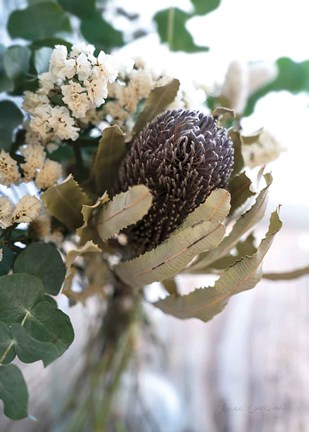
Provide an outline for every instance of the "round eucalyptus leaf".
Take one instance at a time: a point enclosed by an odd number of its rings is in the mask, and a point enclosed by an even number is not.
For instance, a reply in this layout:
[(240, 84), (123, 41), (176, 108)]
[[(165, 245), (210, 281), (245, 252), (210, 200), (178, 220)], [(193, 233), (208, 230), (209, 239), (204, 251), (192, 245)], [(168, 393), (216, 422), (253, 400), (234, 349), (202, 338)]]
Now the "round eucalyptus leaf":
[(9, 150), (11, 149), (13, 131), (19, 126), (23, 119), (23, 115), (19, 108), (12, 101), (6, 100), (2, 100), (4, 101), (0, 101), (0, 149)]
[(8, 78), (12, 79), (16, 84), (18, 84), (25, 79), (29, 69), (30, 60), (31, 56), (31, 52), (29, 48), (25, 46), (13, 45), (6, 50), (4, 54), (4, 69)]
[(28, 410), (28, 393), (27, 386), (21, 371), (17, 366), (13, 365), (9, 365), (5, 366), (0, 366), (0, 399), (2, 399), (4, 406), (4, 414), (13, 420), (18, 420), (23, 418), (27, 416)]
[(109, 23), (102, 18), (99, 13), (95, 13), (91, 17), (82, 19), (81, 24), (81, 31), (86, 40), (91, 43), (95, 45), (97, 49), (107, 51), (114, 47), (123, 46), (123, 37), (122, 32), (116, 29)]
[(39, 278), (26, 274), (15, 274), (7, 276), (0, 277), (0, 363), (3, 364), (14, 359), (16, 355), (24, 362), (31, 363), (41, 359), (46, 366), (63, 354), (73, 341), (74, 337), (74, 332), (69, 317), (57, 308), (57, 304), (45, 295), (42, 283)]
[(65, 267), (60, 254), (54, 246), (46, 243), (37, 242), (31, 244), (20, 253), (16, 259), (14, 265), (14, 273), (26, 273), (40, 278), (43, 284), (46, 293), (53, 295), (57, 295), (61, 288), (65, 275)]
[(10, 16), (8, 22), (8, 29), (9, 33), (12, 38), (21, 38), (31, 40), (46, 38), (56, 35), (62, 32), (70, 32), (71, 30), (70, 22), (68, 17), (60, 6), (53, 2), (42, 2), (26, 7), (28, 8), (13, 11)]
[(38, 74), (41, 74), (48, 71), (50, 58), (53, 49), (49, 47), (42, 47), (35, 52), (34, 57), (34, 62), (36, 70)]

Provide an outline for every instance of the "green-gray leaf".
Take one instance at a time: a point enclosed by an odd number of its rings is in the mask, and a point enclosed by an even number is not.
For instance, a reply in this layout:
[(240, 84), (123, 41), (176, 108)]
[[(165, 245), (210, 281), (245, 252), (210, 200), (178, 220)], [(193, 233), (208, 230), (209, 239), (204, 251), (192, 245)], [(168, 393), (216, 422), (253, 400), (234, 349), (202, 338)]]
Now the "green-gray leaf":
[(151, 251), (130, 261), (125, 262), (115, 267), (117, 274), (127, 283), (133, 286), (140, 287), (151, 283), (155, 281), (160, 281), (173, 276), (184, 268), (195, 256), (203, 251), (211, 249), (217, 246), (224, 236), (225, 228), (223, 224), (215, 221), (207, 221), (181, 231), (173, 233), (168, 240)]
[(1, 262), (0, 260), (0, 276), (8, 274), (8, 273), (12, 267), (14, 259), (16, 254), (10, 249), (6, 246), (1, 246), (1, 247), (3, 250), (3, 257)]
[(245, 112), (245, 116), (249, 116), (253, 111), (255, 105), (258, 100), (270, 92), (273, 91), (287, 90), (295, 94), (304, 91), (309, 92), (309, 60), (301, 62), (294, 62), (292, 59), (283, 57), (278, 59), (276, 63), (278, 70), (278, 75), (274, 80), (250, 96)]
[(92, 15), (96, 13), (95, 0), (58, 0), (58, 2), (62, 7), (65, 10), (77, 16), (82, 19), (88, 18), (92, 16)]
[(4, 101), (0, 101), (0, 149), (5, 149), (3, 150), (9, 151), (11, 147), (12, 141), (13, 132), (21, 123), (23, 119), (23, 114), (15, 104), (11, 101), (7, 100), (2, 100)]
[(137, 134), (145, 127), (147, 123), (151, 121), (159, 114), (166, 110), (166, 109), (174, 100), (176, 96), (179, 89), (180, 83), (178, 79), (174, 79), (165, 85), (158, 87), (154, 88), (151, 92), (142, 111), (138, 116), (136, 122), (133, 132), (133, 136)]
[(3, 44), (0, 44), (0, 93), (3, 92), (9, 92), (13, 90), (14, 88), (14, 84), (12, 80), (6, 75), (4, 67), (4, 56), (6, 48), (5, 48)]
[(111, 24), (104, 20), (98, 12), (97, 12), (88, 17), (83, 18), (81, 22), (81, 32), (87, 41), (95, 45), (97, 49), (101, 50), (110, 51), (112, 48), (122, 46), (124, 42), (122, 33), (114, 28)]
[(70, 174), (64, 182), (58, 185), (51, 187), (44, 192), (41, 197), (49, 212), (70, 229), (74, 230), (83, 224), (83, 219), (81, 211), (84, 204), (89, 204), (89, 199), (85, 193), (81, 189), (78, 184)]
[(48, 47), (43, 47), (35, 51), (34, 60), (35, 67), (38, 75), (48, 71), (49, 67), (49, 63), (51, 54), (53, 50), (52, 48)]
[(177, 8), (170, 8), (158, 12), (154, 17), (154, 19), (157, 25), (158, 31), (161, 41), (167, 43), (169, 47), (172, 51), (182, 51), (191, 53), (198, 52), (204, 52), (209, 50), (209, 47), (195, 45), (192, 35), (189, 32), (186, 27), (186, 22), (193, 16)]
[(220, 3), (221, 0), (191, 0), (192, 4), (193, 3), (195, 10), (196, 11), (194, 11), (196, 15), (204, 15), (209, 13), (219, 7)]
[(94, 159), (92, 171), (93, 172), (96, 189), (99, 195), (102, 195), (106, 190), (109, 191), (115, 180), (115, 174), (118, 170), (122, 160), (126, 152), (126, 148), (124, 140), (125, 135), (117, 125), (115, 125), (104, 129), (102, 137), (99, 143), (98, 149)]
[(45, 295), (44, 288), (40, 279), (36, 277), (26, 274), (13, 274), (15, 275), (4, 276), (0, 278), (0, 319), (2, 323), (0, 327), (0, 363), (5, 363), (8, 359), (12, 360), (16, 353), (20, 359), (25, 362), (32, 362), (41, 359), (46, 366), (60, 356), (69, 347), (73, 340), (74, 336), (73, 329), (68, 316), (58, 309), (54, 301), (50, 301), (48, 296)]
[(29, 48), (25, 46), (13, 45), (8, 48), (5, 52), (4, 57), (4, 69), (7, 76), (9, 78), (13, 81), (16, 87), (21, 84), (23, 80), (27, 79), (27, 74), (29, 70), (30, 64), (31, 52)]
[(14, 264), (14, 273), (26, 273), (40, 278), (44, 286), (46, 294), (57, 295), (60, 290), (66, 273), (65, 264), (64, 264), (60, 254), (53, 245), (39, 242), (35, 242), (26, 247), (17, 257)]
[(21, 38), (29, 40), (33, 40), (51, 37), (63, 32), (70, 32), (71, 30), (70, 22), (68, 17), (60, 6), (53, 2), (44, 2), (35, 4), (21, 10), (17, 10), (13, 11), (8, 20), (8, 29), (9, 33), (12, 38)]
[(2, 399), (4, 406), (4, 414), (13, 420), (18, 420), (23, 418), (27, 416), (28, 410), (28, 393), (27, 386), (22, 373), (18, 367), (14, 365), (9, 365), (5, 366), (0, 366), (0, 399)]
[(170, 296), (154, 304), (164, 312), (182, 319), (191, 318), (198, 318), (205, 322), (211, 319), (217, 314), (222, 311), (228, 302), (231, 296), (243, 291), (253, 288), (260, 280), (262, 276), (262, 262), (264, 257), (271, 245), (275, 235), (280, 229), (282, 224), (276, 211), (272, 214), (268, 232), (253, 256), (244, 258), (231, 267), (226, 270), (216, 282), (214, 286), (205, 288), (198, 289), (187, 295), (178, 297)]
[(115, 196), (113, 200), (104, 205), (98, 216), (97, 223), (97, 229), (102, 241), (104, 241), (112, 237), (112, 236), (128, 226), (135, 223), (143, 217), (148, 211), (152, 203), (152, 196), (148, 188), (143, 185), (138, 185), (133, 187), (126, 192), (121, 193)]

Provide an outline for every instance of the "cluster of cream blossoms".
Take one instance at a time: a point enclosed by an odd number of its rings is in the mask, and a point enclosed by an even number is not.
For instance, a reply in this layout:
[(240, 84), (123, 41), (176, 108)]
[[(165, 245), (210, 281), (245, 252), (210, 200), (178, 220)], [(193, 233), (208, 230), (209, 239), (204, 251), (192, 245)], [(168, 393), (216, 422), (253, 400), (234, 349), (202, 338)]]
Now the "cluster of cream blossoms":
[(31, 116), (29, 128), (28, 142), (46, 144), (51, 141), (76, 140), (79, 136), (81, 124), (87, 113), (101, 106), (104, 102), (108, 94), (108, 83), (115, 81), (119, 72), (118, 62), (114, 57), (101, 51), (97, 57), (94, 54), (95, 46), (82, 43), (74, 44), (69, 54), (66, 47), (62, 45), (57, 45), (51, 54), (48, 72), (39, 75), (39, 89), (35, 92), (25, 92), (23, 107)]
[[(116, 55), (110, 55), (101, 51), (96, 58), (94, 54), (95, 46), (79, 43), (72, 46), (70, 53), (65, 46), (57, 45), (51, 55), (48, 72), (39, 75), (39, 89), (35, 92), (25, 92), (23, 107), (31, 116), (26, 137), (28, 143), (40, 143), (44, 145), (51, 143), (59, 143), (64, 140), (77, 140), (80, 133), (91, 125), (101, 129), (109, 125), (118, 124), (127, 134), (132, 130), (136, 113), (140, 107), (140, 103), (146, 99), (154, 88), (168, 83), (172, 78), (163, 72), (158, 72), (148, 66), (140, 59), (133, 60)], [(180, 90), (173, 108), (180, 107), (189, 108), (189, 97), (184, 90)]]
[(28, 223), (35, 219), (39, 216), (41, 209), (42, 204), (40, 200), (34, 196), (28, 195), (24, 195), (17, 203), (15, 206), (8, 197), (4, 196), (0, 196), (0, 227), (4, 229), (14, 224), (24, 223)]

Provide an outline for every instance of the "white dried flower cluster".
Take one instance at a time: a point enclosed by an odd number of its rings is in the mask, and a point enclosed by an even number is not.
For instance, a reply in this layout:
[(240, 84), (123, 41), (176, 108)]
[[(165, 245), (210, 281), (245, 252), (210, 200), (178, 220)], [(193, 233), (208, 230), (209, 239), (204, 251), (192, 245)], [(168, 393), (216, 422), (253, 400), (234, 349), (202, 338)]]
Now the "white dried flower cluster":
[(98, 57), (94, 56), (95, 46), (80, 43), (73, 46), (69, 54), (66, 47), (58, 44), (53, 51), (50, 60), (49, 71), (39, 75), (39, 88), (37, 92), (25, 92), (23, 108), (32, 116), (29, 127), (32, 134), (29, 138), (33, 144), (36, 136), (38, 142), (45, 144), (53, 140), (75, 140), (79, 137), (80, 125), (79, 119), (84, 118), (88, 112), (101, 106), (108, 95), (108, 84), (114, 82), (118, 76), (119, 68), (117, 60), (111, 55), (106, 54), (101, 50)]
[(107, 119), (110, 124), (118, 124), (125, 132), (130, 132), (133, 126), (133, 114), (137, 112), (140, 103), (146, 99), (154, 88), (168, 83), (172, 78), (162, 72), (159, 73), (148, 67), (140, 58), (135, 60), (134, 68), (121, 74), (118, 80), (110, 84), (108, 88), (109, 96), (110, 100), (103, 106), (103, 117)]
[(6, 197), (1, 195), (0, 200), (0, 227), (4, 229), (10, 226), (11, 224), (14, 207), (13, 203)]
[(36, 218), (40, 211), (42, 203), (39, 199), (34, 196), (25, 195), (18, 201), (12, 214), (12, 223), (19, 223), (23, 222), (27, 223)]
[(223, 85), (221, 91), (220, 97), (224, 105), (235, 110), (238, 113), (242, 113), (246, 107), (247, 101), (249, 96), (264, 86), (275, 78), (277, 74), (277, 69), (275, 65), (262, 62), (252, 63), (247, 63), (239, 61), (232, 61), (228, 67)]
[(29, 195), (25, 195), (17, 202), (16, 206), (6, 197), (0, 197), (0, 228), (6, 228), (15, 223), (28, 223), (35, 219), (38, 216), (42, 206), (42, 204), (40, 200), (34, 196)]
[(1, 247), (0, 252), (0, 263), (3, 259), (3, 250)]
[(251, 144), (242, 146), (242, 153), (245, 165), (252, 168), (259, 166), (265, 165), (274, 160), (278, 158), (281, 152), (285, 150), (285, 149), (267, 130), (263, 130), (258, 139), (256, 143)]
[(47, 159), (46, 158), (46, 154), (43, 147), (38, 144), (31, 144), (21, 147), (20, 150), (21, 154), (25, 157), (25, 163), (20, 165), (22, 169), (24, 174), (23, 181), (29, 182), (27, 181), (35, 180), (35, 183), (38, 189), (46, 189), (54, 185), (61, 178), (62, 174), (62, 166), (57, 162)]
[(0, 152), (0, 184), (7, 186), (18, 183), (20, 182), (21, 178), (18, 168), (17, 162), (6, 152), (2, 149)]

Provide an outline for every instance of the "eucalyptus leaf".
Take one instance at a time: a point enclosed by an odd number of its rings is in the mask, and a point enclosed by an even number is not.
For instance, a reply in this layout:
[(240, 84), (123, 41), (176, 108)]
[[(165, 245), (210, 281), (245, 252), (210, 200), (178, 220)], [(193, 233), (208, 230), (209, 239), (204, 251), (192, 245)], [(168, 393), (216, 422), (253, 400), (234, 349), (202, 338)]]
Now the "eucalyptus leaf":
[(156, 13), (154, 20), (157, 25), (158, 33), (162, 42), (167, 43), (171, 51), (182, 51), (191, 53), (208, 51), (210, 48), (203, 46), (198, 46), (195, 44), (192, 36), (186, 27), (186, 22), (193, 16), (177, 8), (170, 8), (168, 9), (162, 10)]
[(95, 12), (89, 17), (83, 17), (80, 28), (82, 34), (87, 41), (96, 46), (96, 48), (100, 50), (109, 51), (113, 48), (122, 46), (124, 42), (122, 32), (116, 29), (108, 22), (102, 18), (99, 12)]
[(34, 58), (34, 62), (36, 70), (38, 74), (41, 74), (48, 71), (49, 67), (49, 63), (51, 55), (53, 49), (49, 47), (42, 47), (35, 51)]
[(0, 262), (0, 276), (5, 275), (9, 272), (13, 265), (14, 260), (16, 255), (11, 249), (4, 245), (5, 246), (1, 246), (3, 252), (3, 256), (1, 261)]
[(88, 18), (97, 12), (96, 11), (95, 0), (58, 0), (58, 2), (64, 10), (65, 10), (77, 16), (82, 19)]
[(12, 80), (7, 76), (4, 67), (4, 56), (6, 49), (4, 45), (0, 43), (0, 93), (3, 92), (9, 92), (13, 90), (14, 88), (14, 84)]
[(13, 139), (13, 133), (15, 129), (19, 126), (23, 119), (23, 114), (16, 105), (12, 101), (8, 100), (2, 100), (0, 103), (0, 149), (5, 149), (3, 150), (9, 151), (11, 147)]
[(31, 52), (29, 48), (25, 46), (15, 45), (8, 47), (4, 54), (4, 60), (3, 58), (4, 65), (4, 69), (8, 77), (15, 82), (16, 86), (17, 85), (26, 78), (29, 68), (30, 64)]
[(196, 15), (204, 15), (209, 13), (218, 8), (221, 0), (190, 0), (193, 5), (195, 10), (194, 11)]
[(284, 57), (278, 59), (276, 63), (278, 71), (277, 77), (271, 82), (250, 96), (248, 100), (244, 115), (247, 116), (251, 115), (258, 100), (267, 94), (273, 91), (287, 90), (294, 94), (304, 91), (309, 92), (309, 60), (301, 62), (296, 62), (289, 58)]
[(6, 366), (0, 366), (0, 398), (3, 402), (4, 406), (4, 414), (8, 417), (13, 420), (19, 420), (27, 416), (28, 412), (28, 399), (29, 397), (26, 383), (22, 374), (19, 368), (15, 365), (8, 365)]
[(266, 187), (261, 191), (257, 197), (254, 205), (243, 215), (238, 219), (229, 235), (225, 237), (219, 246), (211, 251), (207, 252), (201, 254), (193, 265), (185, 270), (185, 272), (196, 273), (204, 272), (206, 268), (216, 261), (230, 253), (233, 247), (238, 243), (240, 238), (247, 232), (253, 228), (262, 218), (264, 216), (267, 204), (268, 190), (272, 182), (272, 178), (271, 174), (265, 174), (264, 176), (266, 183)]
[[(0, 277), (0, 319), (2, 323), (0, 327), (0, 338), (1, 344), (0, 359), (0, 363), (4, 363), (7, 358), (12, 358), (17, 354), (20, 359), (25, 362), (30, 362), (42, 360), (45, 366), (49, 364), (61, 355), (69, 347), (73, 340), (74, 336), (73, 330), (69, 317), (57, 308), (55, 302), (51, 302), (45, 294), (43, 284), (39, 278), (26, 274), (15, 274), (7, 276)], [(4, 345), (5, 337), (7, 340), (7, 346)], [(12, 336), (8, 339), (9, 331)], [(3, 325), (7, 325), (5, 330)]]
[(178, 92), (180, 84), (179, 80), (174, 79), (165, 85), (157, 87), (153, 89), (148, 97), (145, 105), (142, 111), (138, 116), (134, 127), (133, 134), (134, 135), (138, 134), (146, 125), (147, 123), (151, 121), (159, 114), (165, 111), (168, 106), (174, 101)]
[(223, 238), (225, 231), (224, 225), (215, 221), (207, 221), (181, 231), (172, 234), (168, 240), (154, 249), (130, 261), (124, 262), (115, 267), (115, 271), (122, 280), (134, 287), (141, 287), (156, 281), (160, 281), (172, 277), (184, 268), (195, 256), (203, 251), (216, 247)]
[(112, 201), (104, 205), (99, 214), (97, 220), (97, 229), (102, 241), (105, 241), (110, 238), (115, 234), (119, 233), (124, 228), (135, 223), (143, 217), (148, 211), (152, 203), (152, 197), (151, 193), (147, 187), (143, 185), (132, 186), (127, 192), (121, 193), (115, 196)]
[(61, 288), (65, 275), (65, 266), (60, 254), (55, 247), (51, 244), (36, 242), (26, 247), (17, 257), (14, 264), (14, 273), (26, 273), (40, 278), (44, 286), (45, 292), (52, 295), (57, 295)]
[(228, 188), (231, 195), (231, 207), (230, 212), (231, 214), (238, 208), (242, 205), (251, 197), (256, 194), (250, 189), (251, 181), (244, 172), (242, 172), (232, 178), (229, 184)]
[(119, 168), (122, 160), (126, 152), (126, 148), (124, 140), (125, 135), (117, 125), (115, 125), (104, 129), (101, 140), (100, 140), (98, 149), (94, 159), (92, 171), (93, 171), (94, 179), (97, 191), (99, 194), (103, 194), (106, 190), (109, 191), (115, 180), (115, 174)]
[(205, 322), (210, 320), (217, 314), (222, 311), (228, 302), (231, 296), (243, 291), (253, 288), (260, 280), (262, 276), (262, 262), (273, 241), (275, 234), (280, 230), (282, 225), (277, 212), (273, 212), (271, 217), (269, 229), (265, 237), (257, 249), (257, 251), (252, 257), (246, 257), (239, 261), (222, 273), (221, 277), (215, 282), (214, 286), (198, 289), (187, 295), (178, 297), (170, 296), (153, 304), (166, 313), (182, 319), (191, 318), (197, 318)]
[(8, 32), (12, 38), (21, 38), (34, 41), (33, 40), (51, 37), (63, 32), (70, 32), (71, 30), (70, 21), (68, 17), (64, 12), (60, 5), (50, 1), (51, 2), (44, 2), (35, 4), (27, 7), (28, 8), (13, 11), (10, 16), (8, 22)]
[(211, 192), (211, 193), (204, 203), (203, 203), (198, 207), (187, 217), (183, 223), (180, 228), (183, 229), (194, 226), (194, 225), (203, 221), (211, 220), (220, 221), (220, 222), (224, 220), (228, 214), (230, 210), (230, 195), (227, 190), (218, 188)]
[(79, 227), (83, 224), (83, 219), (81, 211), (84, 204), (89, 204), (89, 199), (85, 193), (81, 189), (78, 184), (70, 174), (65, 181), (59, 185), (51, 187), (44, 192), (41, 196), (42, 199), (49, 212), (70, 229), (75, 229)]

